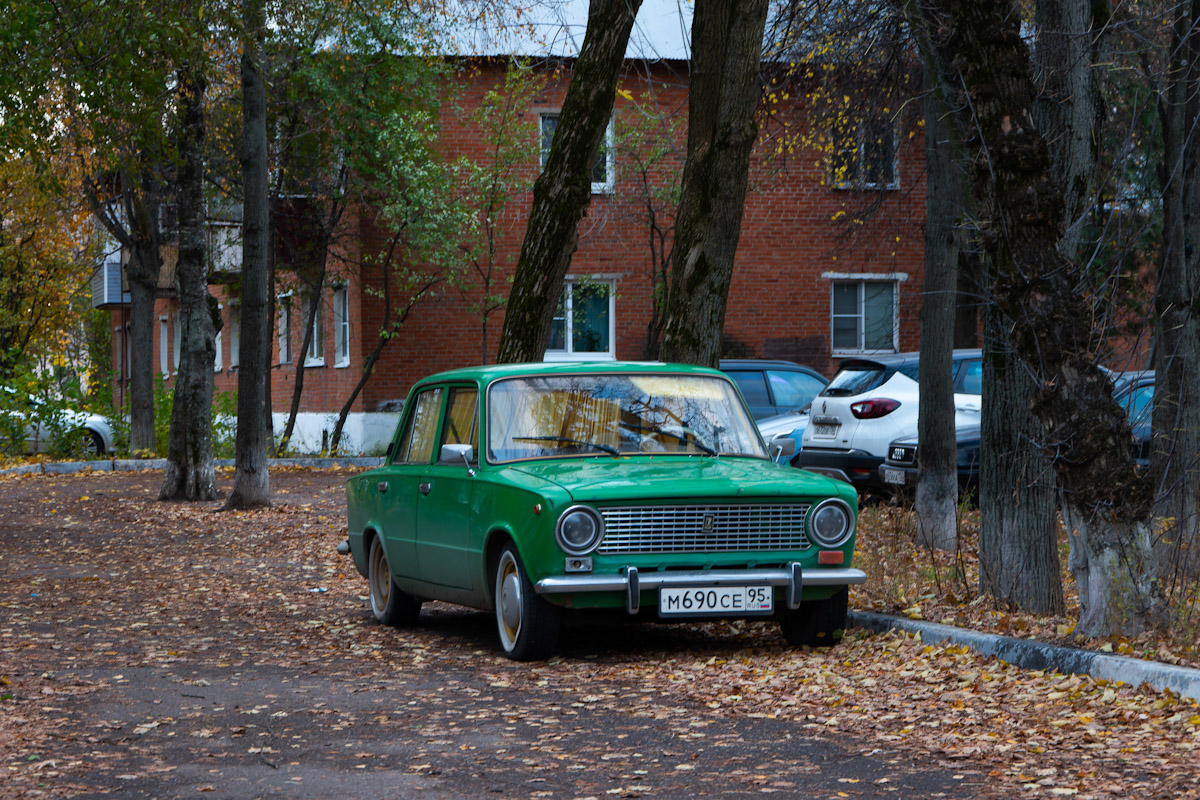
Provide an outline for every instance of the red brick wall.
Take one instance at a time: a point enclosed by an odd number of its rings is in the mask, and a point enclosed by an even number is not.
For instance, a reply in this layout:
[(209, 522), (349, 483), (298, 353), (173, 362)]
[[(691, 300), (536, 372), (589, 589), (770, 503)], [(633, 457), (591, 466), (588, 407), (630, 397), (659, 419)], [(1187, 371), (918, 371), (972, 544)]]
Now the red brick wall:
[[(830, 280), (824, 273), (905, 274), (899, 290), (899, 348), (918, 349), (924, 211), (923, 140), (919, 131), (900, 130), (899, 189), (880, 192), (851, 191), (830, 187), (824, 157), (802, 147), (785, 156), (765, 157), (779, 139), (762, 142), (752, 165), (751, 181), (729, 297), (725, 333), (728, 355), (793, 359), (831, 374), (838, 364), (830, 349)], [(612, 195), (593, 195), (570, 271), (571, 276), (611, 279), (615, 284), (616, 355), (622, 359), (644, 359), (652, 282), (648, 229), (638, 192), (639, 173), (619, 144), (616, 153), (616, 187)], [(467, 268), (459, 285), (441, 284), (419, 300), (397, 336), (389, 341), (371, 379), (353, 410), (369, 411), (390, 400), (403, 399), (414, 380), (440, 370), (494, 360), (503, 323), (503, 309), (488, 317), (485, 347), (479, 315), (469, 308), (481, 295)], [(380, 253), (385, 239), (366, 214), (348, 216), (338, 252), (333, 256), (323, 306), (327, 350), (324, 366), (306, 368), (301, 411), (337, 412), (352, 391), (383, 321), (382, 300), (364, 289), (364, 284), (380, 290), (378, 275), (359, 275), (358, 253)], [(613, 112), (619, 137), (649, 109), (673, 126), (673, 152), (650, 175), (651, 184), (666, 185), (681, 171), (686, 147), (686, 64), (628, 65)], [(503, 82), (504, 60), (467, 62), (443, 116), (443, 155), (486, 163), (489, 151), (483, 132), (470, 119), (487, 90)], [(280, 364), (276, 332), (272, 337), (272, 398), (275, 411), (287, 411), (295, 381), (301, 338), (298, 290), (293, 293), (292, 363)], [(346, 368), (333, 367), (331, 283), (344, 279), (350, 294), (351, 362)], [(521, 247), (531, 198), (528, 192), (516, 198), (499, 217), (500, 261), (510, 273)], [(535, 138), (539, 113), (558, 110), (568, 85), (568, 70), (545, 71), (545, 86), (517, 116)], [(229, 310), (224, 286), (212, 290), (225, 305), (224, 367), (215, 384), (223, 390), (236, 388), (236, 371), (230, 367)], [(802, 109), (792, 108), (777, 115), (798, 130), (806, 124)], [(535, 155), (521, 173), (531, 185), (539, 168)], [(281, 271), (277, 294), (294, 287), (295, 278)], [(493, 291), (508, 292), (507, 274), (500, 273)], [(174, 301), (159, 301), (164, 315)], [(157, 369), (158, 328), (156, 322), (155, 363)]]

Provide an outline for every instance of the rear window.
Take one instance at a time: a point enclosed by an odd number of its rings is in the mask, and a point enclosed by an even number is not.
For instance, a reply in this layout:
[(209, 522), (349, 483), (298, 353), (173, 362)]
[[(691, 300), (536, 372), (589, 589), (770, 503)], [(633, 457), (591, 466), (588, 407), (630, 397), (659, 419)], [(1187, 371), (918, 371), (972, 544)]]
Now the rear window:
[(895, 372), (878, 364), (862, 364), (843, 365), (821, 393), (822, 396), (850, 396), (860, 394), (874, 389), (881, 385)]

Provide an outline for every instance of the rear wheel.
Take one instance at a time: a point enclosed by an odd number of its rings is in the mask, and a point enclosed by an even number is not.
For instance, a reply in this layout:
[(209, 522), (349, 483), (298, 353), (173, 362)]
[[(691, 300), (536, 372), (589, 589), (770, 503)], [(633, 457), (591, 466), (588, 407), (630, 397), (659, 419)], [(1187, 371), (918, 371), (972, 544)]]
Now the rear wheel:
[(537, 595), (527, 576), (514, 546), (510, 543), (504, 547), (497, 562), (495, 584), (495, 611), (500, 641), (506, 656), (517, 661), (541, 660), (550, 656), (555, 649), (561, 625), (561, 610)]
[(398, 588), (392, 576), (385, 551), (380, 537), (377, 535), (372, 538), (369, 554), (368, 577), (370, 602), (373, 615), (380, 623), (392, 626), (408, 626), (415, 623), (420, 612), (421, 602)]
[(828, 647), (834, 645), (842, 639), (848, 610), (848, 587), (843, 587), (828, 599), (803, 602), (798, 610), (790, 612), (781, 622), (781, 631), (786, 642), (793, 646)]

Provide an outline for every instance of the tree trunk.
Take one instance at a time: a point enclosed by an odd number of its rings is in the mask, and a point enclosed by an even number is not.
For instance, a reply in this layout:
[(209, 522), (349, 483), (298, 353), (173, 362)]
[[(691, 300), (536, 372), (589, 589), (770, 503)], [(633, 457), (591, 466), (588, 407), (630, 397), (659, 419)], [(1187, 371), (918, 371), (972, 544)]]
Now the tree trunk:
[(1159, 101), (1159, 115), (1164, 133), (1164, 150), (1160, 178), (1163, 207), (1163, 243), (1154, 303), (1156, 324), (1154, 356), (1155, 382), (1151, 467), (1156, 493), (1155, 517), (1162, 519), (1159, 574), (1172, 580), (1193, 576), (1200, 568), (1197, 537), (1200, 476), (1200, 312), (1195, 300), (1200, 294), (1200, 242), (1195, 231), (1200, 218), (1200, 140), (1193, 128), (1200, 113), (1200, 3), (1189, 2), (1177, 7), (1166, 88)]
[(1077, 265), (1059, 251), (1066, 205), (1063, 188), (1055, 175), (1047, 143), (1037, 126), (1033, 110), (1035, 96), (1030, 56), (1019, 29), (1021, 15), (1010, 3), (980, 3), (975, 0), (940, 0), (921, 7), (942, 63), (969, 97), (954, 106), (974, 165), (980, 200), (981, 228), (994, 265), (991, 293), (999, 309), (1012, 323), (1011, 337), (1022, 365), (1034, 379), (1030, 410), (1042, 425), (1041, 438), (1049, 452), (1065, 498), (1064, 516), (1079, 546), (1071, 558), (1077, 575), (1086, 575), (1090, 604), (1076, 630), (1087, 636), (1136, 631), (1162, 621), (1163, 601), (1152, 576), (1153, 556), (1143, 532), (1148, 518), (1150, 493), (1135, 469), (1131, 434), (1123, 410), (1113, 401), (1109, 380), (1094, 361), (1103, 332), (1094, 331), (1085, 280)]
[[(923, 297), (920, 314), (921, 334), (921, 357), (919, 365), (920, 400), (918, 426), (918, 459), (920, 466), (915, 502), (919, 545), (953, 551), (957, 543), (958, 480), (953, 377), (953, 345), (958, 259), (961, 245), (958, 218), (963, 211), (965, 198), (955, 156), (957, 148), (941, 120), (944, 106), (931, 88), (924, 99), (926, 150), (926, 213)], [(931, 85), (936, 76), (928, 76)]]
[(991, 304), (985, 306), (984, 366), (981, 431), (979, 583), (980, 593), (991, 595), (1000, 607), (1040, 614), (1062, 614), (1065, 608), (1057, 539), (1057, 494), (1053, 467), (1040, 446), (1041, 426), (1029, 412), (1028, 399), (1034, 390), (1026, 370), (1009, 345), (1008, 330), (1011, 323)]
[(687, 155), (683, 171), (681, 203), (676, 221), (670, 285), (659, 357), (665, 360), (716, 366), (719, 361), (727, 298), (740, 231), (748, 180), (749, 158), (758, 133), (754, 115), (761, 93), (760, 66), (768, 0), (729, 3), (700, 0), (695, 7), (692, 28), (692, 71), (689, 96), (689, 122)]
[(243, 0), (243, 23), (246, 28), (241, 61), (242, 107), (242, 163), (243, 201), (239, 373), (235, 469), (233, 486), (224, 508), (229, 509), (269, 506), (271, 502), (263, 408), (267, 405), (266, 386), (270, 379), (271, 328), (268, 315), (268, 267), (269, 233), (268, 166), (266, 122), (264, 31), (264, 0)]
[(591, 0), (586, 33), (563, 104), (546, 165), (534, 185), (532, 206), (501, 333), (498, 363), (541, 362), (549, 342), (554, 313), (563, 291), (563, 281), (578, 243), (578, 226), (591, 200), (591, 172), (612, 114), (615, 92), (633, 23), (642, 0)]
[(167, 460), (159, 499), (210, 500), (216, 497), (215, 468), (212, 449), (212, 403), (215, 356), (215, 334), (219, 324), (216, 302), (207, 291), (206, 219), (204, 205), (203, 169), (205, 129), (203, 102), (205, 86), (203, 77), (185, 68), (180, 74), (181, 129), (179, 138), (180, 164), (178, 184), (179, 206), (179, 255), (177, 269), (182, 334), (181, 361), (174, 392)]

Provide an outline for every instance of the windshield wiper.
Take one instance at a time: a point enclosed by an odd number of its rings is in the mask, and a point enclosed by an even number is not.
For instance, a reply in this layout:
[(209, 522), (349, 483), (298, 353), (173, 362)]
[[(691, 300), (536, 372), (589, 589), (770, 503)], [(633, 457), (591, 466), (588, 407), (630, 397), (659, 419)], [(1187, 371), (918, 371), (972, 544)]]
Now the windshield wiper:
[(682, 428), (683, 433), (679, 433), (659, 427), (641, 425), (619, 421), (618, 425), (625, 428), (642, 432), (665, 435), (673, 438), (685, 444), (691, 444), (708, 455), (717, 456), (717, 451), (700, 440), (693, 430)]
[(530, 436), (528, 437), (513, 437), (513, 441), (547, 441), (566, 444), (571, 444), (591, 447), (611, 454), (615, 456), (619, 456), (620, 452), (617, 448), (609, 445), (588, 441), (556, 436)]

